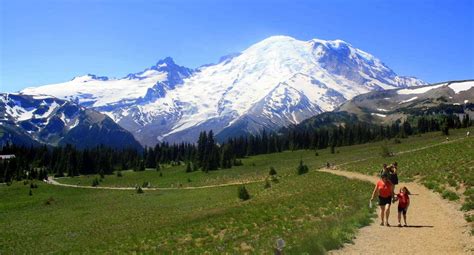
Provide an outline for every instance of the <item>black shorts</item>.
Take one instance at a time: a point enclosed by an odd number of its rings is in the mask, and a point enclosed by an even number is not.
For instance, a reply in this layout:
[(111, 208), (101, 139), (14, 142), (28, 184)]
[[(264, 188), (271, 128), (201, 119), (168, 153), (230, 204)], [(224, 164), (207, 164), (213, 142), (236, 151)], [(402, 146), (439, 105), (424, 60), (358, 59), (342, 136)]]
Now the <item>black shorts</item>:
[(389, 179), (393, 185), (397, 185), (399, 183), (397, 174), (390, 174), (389, 177)]
[(406, 215), (408, 207), (407, 209), (406, 207), (404, 208), (398, 207), (398, 211), (400, 214), (400, 212), (404, 214), (402, 215)]
[(379, 205), (381, 206), (385, 206), (387, 204), (391, 204), (392, 200), (392, 198), (390, 197), (386, 197), (386, 198), (379, 196)]

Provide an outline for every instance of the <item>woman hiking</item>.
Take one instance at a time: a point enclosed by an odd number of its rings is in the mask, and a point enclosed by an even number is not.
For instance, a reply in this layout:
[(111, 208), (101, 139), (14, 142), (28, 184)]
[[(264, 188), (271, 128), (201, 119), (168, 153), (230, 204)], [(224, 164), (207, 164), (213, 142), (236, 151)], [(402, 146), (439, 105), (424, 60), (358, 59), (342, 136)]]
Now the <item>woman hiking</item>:
[(381, 226), (386, 225), (386, 226), (390, 226), (389, 222), (388, 222), (390, 211), (390, 207), (392, 202), (393, 192), (393, 186), (388, 177), (388, 173), (383, 173), (380, 180), (377, 182), (373, 191), (370, 201), (372, 201), (375, 197), (376, 193), (378, 193), (380, 212)]

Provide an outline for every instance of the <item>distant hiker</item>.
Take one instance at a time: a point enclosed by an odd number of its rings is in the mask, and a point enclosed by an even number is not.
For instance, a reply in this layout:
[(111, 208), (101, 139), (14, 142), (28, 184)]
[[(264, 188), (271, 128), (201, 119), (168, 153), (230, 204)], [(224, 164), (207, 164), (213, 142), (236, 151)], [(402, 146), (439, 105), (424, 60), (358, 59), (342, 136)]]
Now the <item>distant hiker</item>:
[(409, 190), (405, 187), (403, 187), (402, 189), (401, 187), (399, 194), (397, 194), (398, 206), (398, 226), (401, 227), (401, 216), (403, 213), (404, 225), (405, 226), (407, 226), (406, 216), (408, 208), (410, 204), (410, 200), (409, 196), (410, 194)]
[[(399, 181), (398, 180), (398, 164), (399, 163), (395, 162), (388, 168), (389, 170), (389, 179), (392, 184), (392, 194), (394, 194), (395, 188)], [(392, 199), (393, 201), (391, 202), (395, 202), (395, 197), (393, 197)]]
[(388, 222), (393, 194), (392, 184), (388, 178), (388, 174), (384, 173), (383, 175), (382, 173), (381, 179), (376, 184), (371, 197), (370, 201), (372, 201), (377, 193), (378, 193), (380, 212), (381, 226), (383, 226), (385, 221), (386, 226), (390, 226), (389, 222)]
[(470, 135), (470, 131), (467, 131), (466, 136), (467, 137), (471, 136)]
[(389, 169), (387, 165), (388, 164), (383, 164), (383, 166), (380, 172), (380, 177), (385, 174), (389, 175), (387, 174), (389, 174)]

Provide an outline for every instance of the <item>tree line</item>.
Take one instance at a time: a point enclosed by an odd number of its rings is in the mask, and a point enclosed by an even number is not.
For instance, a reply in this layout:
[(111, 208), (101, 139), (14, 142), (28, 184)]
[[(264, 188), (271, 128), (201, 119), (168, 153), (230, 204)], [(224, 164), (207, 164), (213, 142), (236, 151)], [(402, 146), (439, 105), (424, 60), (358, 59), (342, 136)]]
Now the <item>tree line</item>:
[(363, 122), (348, 123), (336, 126), (327, 126), (319, 128), (307, 127), (297, 127), (284, 129), (280, 132), (269, 132), (264, 130), (258, 134), (231, 138), (221, 144), (217, 143), (212, 130), (200, 133), (197, 143), (187, 143), (171, 144), (164, 142), (152, 147), (147, 147), (141, 152), (135, 149), (115, 149), (104, 146), (80, 150), (71, 145), (60, 147), (27, 147), (8, 144), (0, 149), (0, 154), (15, 154), (16, 158), (0, 161), (0, 182), (7, 182), (29, 178), (38, 179), (44, 179), (47, 175), (64, 176), (72, 176), (94, 174), (106, 175), (118, 170), (132, 169), (136, 171), (142, 171), (149, 167), (160, 171), (162, 165), (167, 164), (175, 165), (180, 164), (186, 164), (186, 172), (199, 171), (207, 172), (219, 169), (224, 169), (243, 164), (241, 158), (255, 155), (273, 153), (289, 150), (309, 149), (316, 150), (329, 148), (334, 153), (336, 147), (353, 145), (395, 138), (402, 138), (415, 134), (436, 131), (442, 131), (445, 135), (449, 134), (449, 129), (456, 128), (463, 128), (473, 125), (467, 113), (461, 119), (456, 115), (440, 115), (411, 117), (405, 122), (396, 121), (390, 125), (375, 125)]

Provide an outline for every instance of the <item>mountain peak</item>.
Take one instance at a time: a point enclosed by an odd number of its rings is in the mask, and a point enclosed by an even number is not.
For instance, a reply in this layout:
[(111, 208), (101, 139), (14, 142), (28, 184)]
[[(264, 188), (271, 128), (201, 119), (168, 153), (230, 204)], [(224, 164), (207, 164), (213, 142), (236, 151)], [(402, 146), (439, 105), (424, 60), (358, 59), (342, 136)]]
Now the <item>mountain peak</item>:
[(155, 66), (155, 67), (160, 68), (160, 67), (173, 66), (177, 64), (175, 63), (173, 58), (168, 56), (169, 57), (167, 57), (163, 59), (159, 60)]

